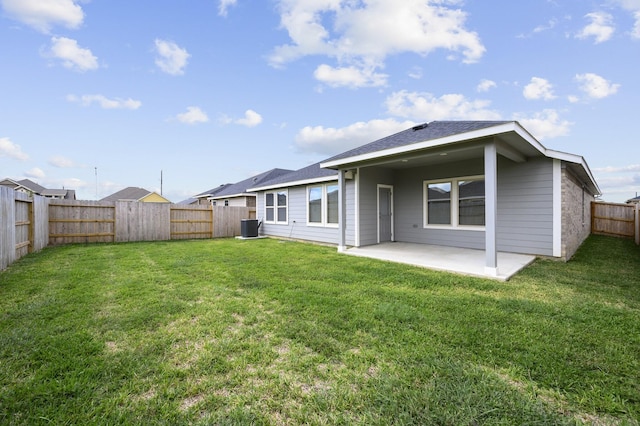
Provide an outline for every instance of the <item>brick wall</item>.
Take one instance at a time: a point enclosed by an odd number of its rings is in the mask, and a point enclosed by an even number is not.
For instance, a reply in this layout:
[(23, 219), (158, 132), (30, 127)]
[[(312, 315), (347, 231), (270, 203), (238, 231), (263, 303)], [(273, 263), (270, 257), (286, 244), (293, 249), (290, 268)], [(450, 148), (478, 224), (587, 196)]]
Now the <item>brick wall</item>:
[(562, 259), (566, 260), (570, 259), (574, 254), (578, 248), (590, 233), (591, 223), (591, 211), (590, 206), (594, 198), (587, 189), (583, 189), (582, 185), (579, 181), (567, 168), (563, 166), (562, 171)]

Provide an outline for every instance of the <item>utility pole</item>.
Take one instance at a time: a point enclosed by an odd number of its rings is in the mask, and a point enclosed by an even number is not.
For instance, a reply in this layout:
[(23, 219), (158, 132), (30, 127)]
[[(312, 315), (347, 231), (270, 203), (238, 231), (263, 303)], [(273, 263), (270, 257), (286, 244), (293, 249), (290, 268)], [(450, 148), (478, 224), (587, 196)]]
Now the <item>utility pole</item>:
[(161, 192), (160, 194), (162, 197), (163, 193), (163, 172), (161, 169), (160, 178), (160, 183), (161, 189), (160, 187)]
[(98, 200), (98, 178), (97, 167), (94, 167), (95, 171), (95, 184), (96, 196), (96, 200)]

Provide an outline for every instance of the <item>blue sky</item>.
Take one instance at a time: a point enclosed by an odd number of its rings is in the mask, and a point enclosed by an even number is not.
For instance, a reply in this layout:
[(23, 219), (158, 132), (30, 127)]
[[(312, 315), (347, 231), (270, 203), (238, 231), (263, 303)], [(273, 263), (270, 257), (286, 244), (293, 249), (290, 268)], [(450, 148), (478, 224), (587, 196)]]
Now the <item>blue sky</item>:
[(30, 179), (46, 187), (75, 189), (79, 199), (99, 199), (130, 185), (160, 192), (162, 172), (162, 193), (174, 203), (223, 183), (235, 182), (275, 167), (296, 169), (414, 125), (435, 120), (517, 120), (548, 148), (584, 156), (608, 201), (621, 202), (640, 193), (640, 77), (640, 0), (526, 0), (515, 2), (467, 0), (265, 0), (153, 0), (0, 0), (0, 178)]

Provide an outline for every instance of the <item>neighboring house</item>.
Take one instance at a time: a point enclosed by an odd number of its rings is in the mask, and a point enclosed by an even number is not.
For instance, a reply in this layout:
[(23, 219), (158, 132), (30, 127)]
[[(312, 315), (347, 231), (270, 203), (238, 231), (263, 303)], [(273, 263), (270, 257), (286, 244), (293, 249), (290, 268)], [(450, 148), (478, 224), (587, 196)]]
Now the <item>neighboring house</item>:
[(172, 202), (156, 192), (149, 191), (143, 188), (135, 187), (128, 187), (101, 199), (100, 201), (134, 201), (143, 202), (166, 203), (170, 203)]
[(75, 190), (57, 189), (48, 189), (28, 179), (17, 181), (7, 178), (3, 179), (5, 180), (0, 181), (0, 185), (11, 187), (16, 191), (28, 194), (34, 194), (43, 196), (47, 198), (56, 199), (66, 199), (75, 200), (76, 198)]
[(210, 205), (212, 204), (209, 198), (213, 196), (217, 193), (225, 188), (231, 184), (223, 184), (217, 187), (204, 192), (193, 196), (190, 200), (195, 200), (189, 204), (206, 205)]
[(247, 191), (249, 188), (261, 185), (264, 182), (270, 181), (293, 171), (289, 170), (275, 168), (233, 184), (224, 184), (210, 190), (194, 196), (195, 199), (199, 200), (197, 204), (209, 204), (220, 206), (229, 206), (252, 207), (256, 207), (256, 193)]
[(41, 195), (48, 198), (57, 199), (65, 199), (76, 200), (75, 190), (55, 189), (46, 189), (41, 192)]
[(636, 195), (636, 197), (629, 199), (626, 202), (626, 204), (640, 204), (640, 196)]
[(263, 221), (262, 234), (336, 244), (341, 252), (348, 246), (363, 246), (392, 241), (438, 245), (485, 250), (485, 271), (487, 275), (497, 275), (497, 251), (538, 255), (568, 260), (590, 233), (590, 202), (601, 192), (585, 160), (580, 156), (547, 149), (515, 121), (436, 121), (405, 130), (256, 186), (258, 219)]
[(199, 200), (195, 198), (190, 198), (180, 201), (177, 203), (175, 204), (184, 205), (195, 205), (199, 204)]

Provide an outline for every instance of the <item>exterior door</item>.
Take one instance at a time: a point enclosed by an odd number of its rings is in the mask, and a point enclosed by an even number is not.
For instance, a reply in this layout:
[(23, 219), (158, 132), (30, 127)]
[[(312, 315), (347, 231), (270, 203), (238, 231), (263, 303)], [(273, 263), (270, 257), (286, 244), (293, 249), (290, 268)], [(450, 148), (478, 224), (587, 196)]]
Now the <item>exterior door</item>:
[(393, 241), (393, 197), (392, 186), (384, 185), (378, 185), (378, 243)]

